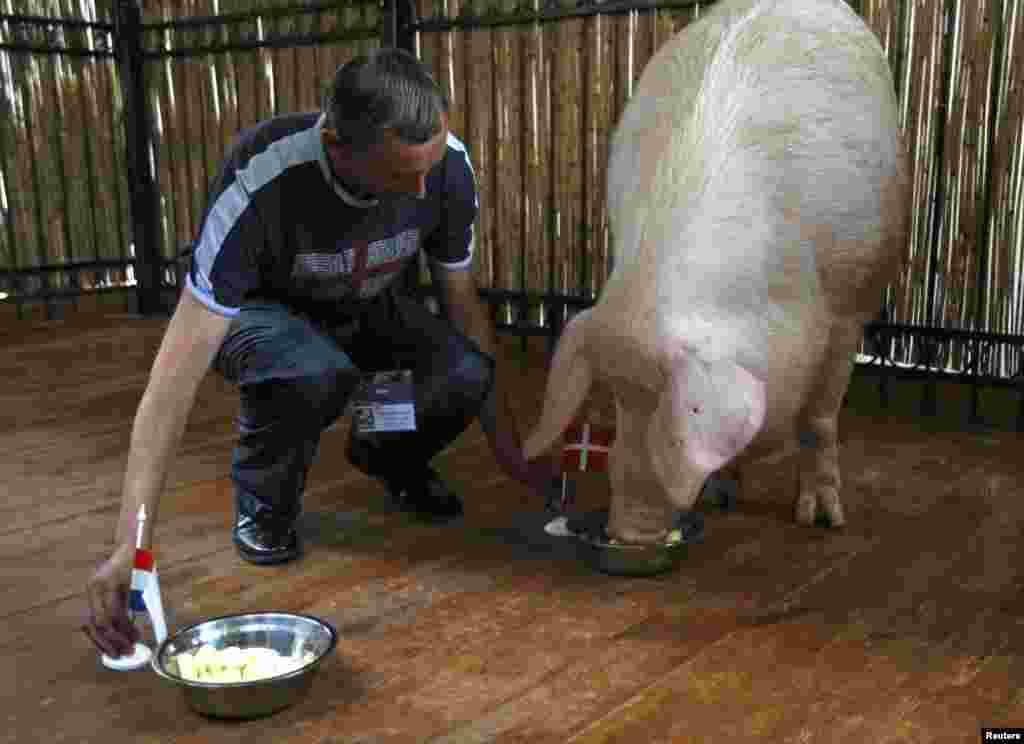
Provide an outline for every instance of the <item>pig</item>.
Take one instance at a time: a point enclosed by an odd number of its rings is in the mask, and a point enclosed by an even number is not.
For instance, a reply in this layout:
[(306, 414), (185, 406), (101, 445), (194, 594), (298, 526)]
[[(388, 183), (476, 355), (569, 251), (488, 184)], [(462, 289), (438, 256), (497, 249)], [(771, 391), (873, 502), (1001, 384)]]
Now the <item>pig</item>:
[(798, 523), (844, 525), (836, 421), (848, 386), (864, 326), (882, 307), (884, 289), (900, 273), (910, 225), (910, 180), (893, 79), (884, 53), (872, 31), (842, 0), (724, 0), (661, 47), (648, 64), (616, 127), (610, 148), (607, 197), (614, 266), (595, 304), (567, 322), (552, 358), (539, 422), (524, 442), (524, 456), (533, 460), (551, 451), (598, 381), (614, 393), (616, 434), (609, 465), (612, 496), (606, 532), (621, 543), (652, 544), (665, 539), (678, 513), (692, 508), (709, 476), (771, 455), (798, 452), (799, 483), (795, 512)]

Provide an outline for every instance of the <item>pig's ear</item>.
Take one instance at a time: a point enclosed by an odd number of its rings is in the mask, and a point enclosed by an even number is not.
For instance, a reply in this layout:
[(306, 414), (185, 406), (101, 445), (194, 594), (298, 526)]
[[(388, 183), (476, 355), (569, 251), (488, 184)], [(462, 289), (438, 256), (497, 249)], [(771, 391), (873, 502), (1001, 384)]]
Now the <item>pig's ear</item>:
[(545, 453), (569, 426), (573, 417), (582, 405), (591, 387), (592, 377), (590, 366), (583, 353), (589, 311), (582, 311), (566, 324), (558, 344), (549, 373), (541, 418), (536, 428), (525, 441), (524, 454), (527, 459), (533, 459)]
[(648, 430), (648, 443), (654, 469), (659, 479), (671, 493), (694, 493), (708, 475), (726, 465), (751, 443), (764, 424), (766, 409), (766, 390), (764, 382), (742, 367), (730, 361), (707, 362), (694, 353), (681, 353), (674, 362)]

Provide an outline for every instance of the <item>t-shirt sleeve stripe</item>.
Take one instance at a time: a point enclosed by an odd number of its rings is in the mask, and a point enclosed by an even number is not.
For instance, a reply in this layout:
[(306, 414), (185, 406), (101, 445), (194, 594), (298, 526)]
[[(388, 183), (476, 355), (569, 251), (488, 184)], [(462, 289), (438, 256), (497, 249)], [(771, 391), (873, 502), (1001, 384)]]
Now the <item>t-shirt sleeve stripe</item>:
[(435, 260), (436, 264), (448, 270), (466, 270), (471, 268), (473, 262), (475, 247), (475, 226), (471, 224), (469, 229), (470, 235), (470, 239), (468, 249), (468, 255), (465, 259), (458, 261), (450, 262)]
[[(236, 180), (222, 192), (206, 215), (198, 243), (194, 251), (190, 276), (194, 289), (205, 297), (208, 302), (223, 308), (227, 305), (240, 306), (243, 297), (235, 296), (231, 286), (232, 282), (224, 281), (225, 276), (218, 282), (214, 281), (215, 262), (224, 258), (222, 252), (229, 238), (249, 204), (248, 195), (240, 182)], [(232, 252), (239, 254), (239, 264), (243, 255), (239, 248), (231, 247)], [(245, 272), (242, 266), (237, 265), (231, 268)]]
[(185, 279), (185, 286), (200, 303), (216, 314), (228, 317), (233, 317), (239, 313), (239, 308), (232, 308), (226, 307), (218, 303), (208, 294), (198, 289), (193, 282), (191, 275), (187, 275)]

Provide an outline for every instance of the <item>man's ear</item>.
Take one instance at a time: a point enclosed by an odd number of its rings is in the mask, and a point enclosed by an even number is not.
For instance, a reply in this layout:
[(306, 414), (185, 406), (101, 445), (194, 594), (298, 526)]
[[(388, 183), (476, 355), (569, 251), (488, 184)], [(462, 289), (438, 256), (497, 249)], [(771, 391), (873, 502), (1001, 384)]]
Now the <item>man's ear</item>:
[(336, 131), (326, 127), (321, 128), (321, 141), (332, 162), (348, 162), (352, 160), (353, 156), (353, 148), (342, 143), (339, 138)]
[(326, 126), (321, 128), (321, 141), (326, 146), (336, 147), (340, 145), (337, 134), (333, 129)]

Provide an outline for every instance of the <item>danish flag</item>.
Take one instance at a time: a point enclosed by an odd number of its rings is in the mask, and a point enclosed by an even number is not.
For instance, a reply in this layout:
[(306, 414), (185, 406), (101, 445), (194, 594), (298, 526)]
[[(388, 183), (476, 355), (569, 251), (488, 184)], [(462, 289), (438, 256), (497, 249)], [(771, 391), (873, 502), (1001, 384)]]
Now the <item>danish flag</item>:
[(566, 432), (565, 438), (566, 442), (562, 451), (561, 465), (563, 473), (578, 471), (606, 471), (608, 467), (609, 453), (614, 434), (613, 430), (593, 427), (588, 423), (577, 422), (572, 424)]

